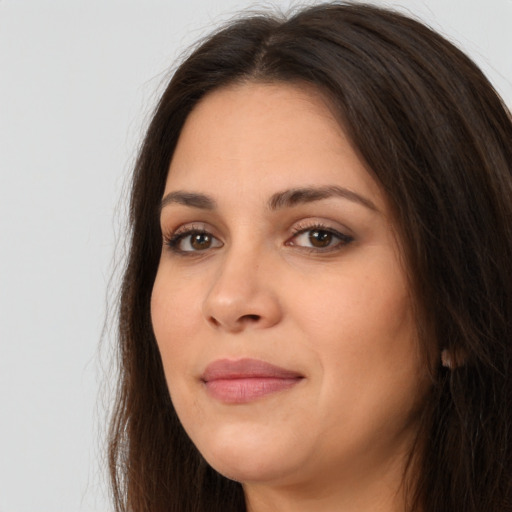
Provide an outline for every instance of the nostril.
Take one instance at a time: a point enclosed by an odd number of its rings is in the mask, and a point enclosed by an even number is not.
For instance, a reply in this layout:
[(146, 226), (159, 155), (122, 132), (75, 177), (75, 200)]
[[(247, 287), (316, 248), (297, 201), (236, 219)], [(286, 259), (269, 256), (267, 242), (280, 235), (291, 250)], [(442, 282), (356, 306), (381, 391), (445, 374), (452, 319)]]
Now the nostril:
[(212, 324), (217, 327), (221, 325), (220, 323), (215, 317), (211, 316), (209, 319)]
[(240, 320), (246, 320), (251, 322), (255, 322), (260, 320), (261, 319), (260, 315), (253, 314), (250, 314), (242, 316)]
[[(248, 324), (255, 323), (261, 320), (262, 316), (255, 314), (246, 314), (248, 315), (243, 315), (236, 320), (233, 326), (237, 325), (240, 329), (244, 324)], [(215, 327), (228, 326), (228, 324), (221, 321), (213, 316), (210, 316), (208, 320)]]

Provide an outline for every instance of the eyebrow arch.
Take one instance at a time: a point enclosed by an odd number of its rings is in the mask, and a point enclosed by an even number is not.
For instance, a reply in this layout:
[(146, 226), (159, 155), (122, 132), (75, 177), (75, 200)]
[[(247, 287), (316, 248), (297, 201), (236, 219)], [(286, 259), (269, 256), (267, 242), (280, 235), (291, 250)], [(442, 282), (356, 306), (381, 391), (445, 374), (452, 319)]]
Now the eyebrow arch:
[(358, 203), (375, 212), (380, 212), (372, 201), (348, 189), (337, 186), (326, 186), (322, 187), (312, 187), (296, 188), (287, 190), (273, 194), (268, 203), (268, 209), (275, 210), (287, 207), (291, 207), (300, 204), (312, 202), (333, 197), (340, 197)]
[[(375, 212), (379, 211), (372, 201), (348, 189), (337, 186), (325, 186), (323, 187), (306, 187), (290, 189), (273, 194), (268, 202), (269, 209), (274, 211), (280, 209), (321, 200), (333, 197), (340, 197), (358, 203)], [(160, 206), (160, 211), (169, 204), (179, 204), (190, 207), (207, 210), (214, 210), (217, 206), (215, 200), (209, 196), (201, 193), (181, 191), (174, 191), (166, 195), (162, 200)]]
[(184, 191), (175, 191), (165, 195), (160, 204), (160, 211), (167, 205), (175, 203), (190, 207), (208, 210), (212, 210), (216, 208), (216, 203), (214, 199), (204, 194)]

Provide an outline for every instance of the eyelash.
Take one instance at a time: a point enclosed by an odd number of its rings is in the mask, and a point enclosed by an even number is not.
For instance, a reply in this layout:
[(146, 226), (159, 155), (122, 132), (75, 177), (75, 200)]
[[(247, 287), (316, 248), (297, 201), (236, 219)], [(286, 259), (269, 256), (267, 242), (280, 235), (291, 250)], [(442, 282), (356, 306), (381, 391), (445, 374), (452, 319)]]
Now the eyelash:
[[(354, 237), (342, 233), (332, 228), (319, 223), (308, 225), (299, 225), (293, 228), (292, 233), (292, 237), (284, 244), (288, 246), (295, 246), (302, 250), (314, 253), (326, 253), (338, 250), (354, 241)], [(203, 250), (184, 250), (179, 248), (179, 245), (188, 237), (196, 235), (203, 235), (211, 237), (212, 240), (219, 240), (203, 227), (190, 226), (184, 230), (179, 229), (167, 236), (164, 236), (164, 243), (171, 251), (179, 255), (186, 256), (191, 256), (198, 255), (205, 252), (213, 247), (209, 247)], [(333, 245), (326, 246), (325, 248), (320, 248), (301, 246), (294, 244), (293, 240), (306, 233), (316, 231), (326, 233), (340, 240)], [(222, 247), (223, 243), (219, 241), (221, 245), (213, 248)]]
[(193, 226), (188, 227), (183, 230), (179, 229), (167, 236), (164, 236), (164, 244), (168, 246), (171, 251), (179, 255), (186, 256), (191, 256), (195, 255), (200, 254), (205, 251), (196, 250), (198, 251), (193, 251), (183, 250), (179, 248), (180, 243), (188, 237), (195, 235), (205, 235), (210, 237), (215, 240), (218, 240), (211, 233), (202, 227), (195, 226), (191, 225)]
[(292, 242), (287, 242), (286, 245), (295, 246), (303, 250), (313, 253), (326, 253), (338, 250), (354, 241), (352, 236), (342, 233), (334, 229), (333, 228), (317, 222), (313, 224), (299, 225), (293, 228), (293, 235), (290, 240), (293, 240), (306, 233), (316, 231), (329, 234), (338, 239), (339, 241), (333, 245), (330, 245), (324, 248), (320, 248), (300, 246), (296, 245)]

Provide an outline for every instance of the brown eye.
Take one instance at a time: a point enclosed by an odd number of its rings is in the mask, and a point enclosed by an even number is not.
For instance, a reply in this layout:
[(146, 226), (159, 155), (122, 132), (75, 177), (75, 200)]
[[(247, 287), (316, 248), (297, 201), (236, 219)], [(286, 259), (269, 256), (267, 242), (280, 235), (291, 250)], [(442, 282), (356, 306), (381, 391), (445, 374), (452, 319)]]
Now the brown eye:
[(195, 250), (201, 250), (208, 249), (212, 244), (212, 238), (209, 234), (205, 233), (192, 234), (190, 240), (190, 246)]
[(205, 251), (223, 246), (222, 242), (207, 231), (191, 230), (190, 231), (179, 233), (170, 237), (167, 244), (175, 253), (191, 253)]
[(310, 242), (313, 247), (322, 248), (327, 247), (331, 244), (333, 237), (332, 233), (326, 231), (320, 230), (311, 230), (308, 237)]
[(341, 233), (331, 228), (325, 228), (317, 226), (301, 230), (286, 244), (288, 245), (295, 246), (319, 252), (325, 252), (342, 248), (354, 240), (352, 236)]

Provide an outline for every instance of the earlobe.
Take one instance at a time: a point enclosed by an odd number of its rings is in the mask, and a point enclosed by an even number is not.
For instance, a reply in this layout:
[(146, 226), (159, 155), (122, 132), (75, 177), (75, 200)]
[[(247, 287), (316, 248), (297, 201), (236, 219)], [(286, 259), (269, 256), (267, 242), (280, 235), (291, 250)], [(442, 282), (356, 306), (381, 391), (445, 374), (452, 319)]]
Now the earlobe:
[(446, 349), (446, 348), (441, 351), (441, 363), (443, 367), (453, 370), (462, 366), (466, 363), (467, 356), (465, 351), (453, 349)]
[(451, 352), (447, 349), (443, 349), (441, 352), (441, 362), (442, 366), (451, 370), (454, 369), (455, 365), (453, 356)]

